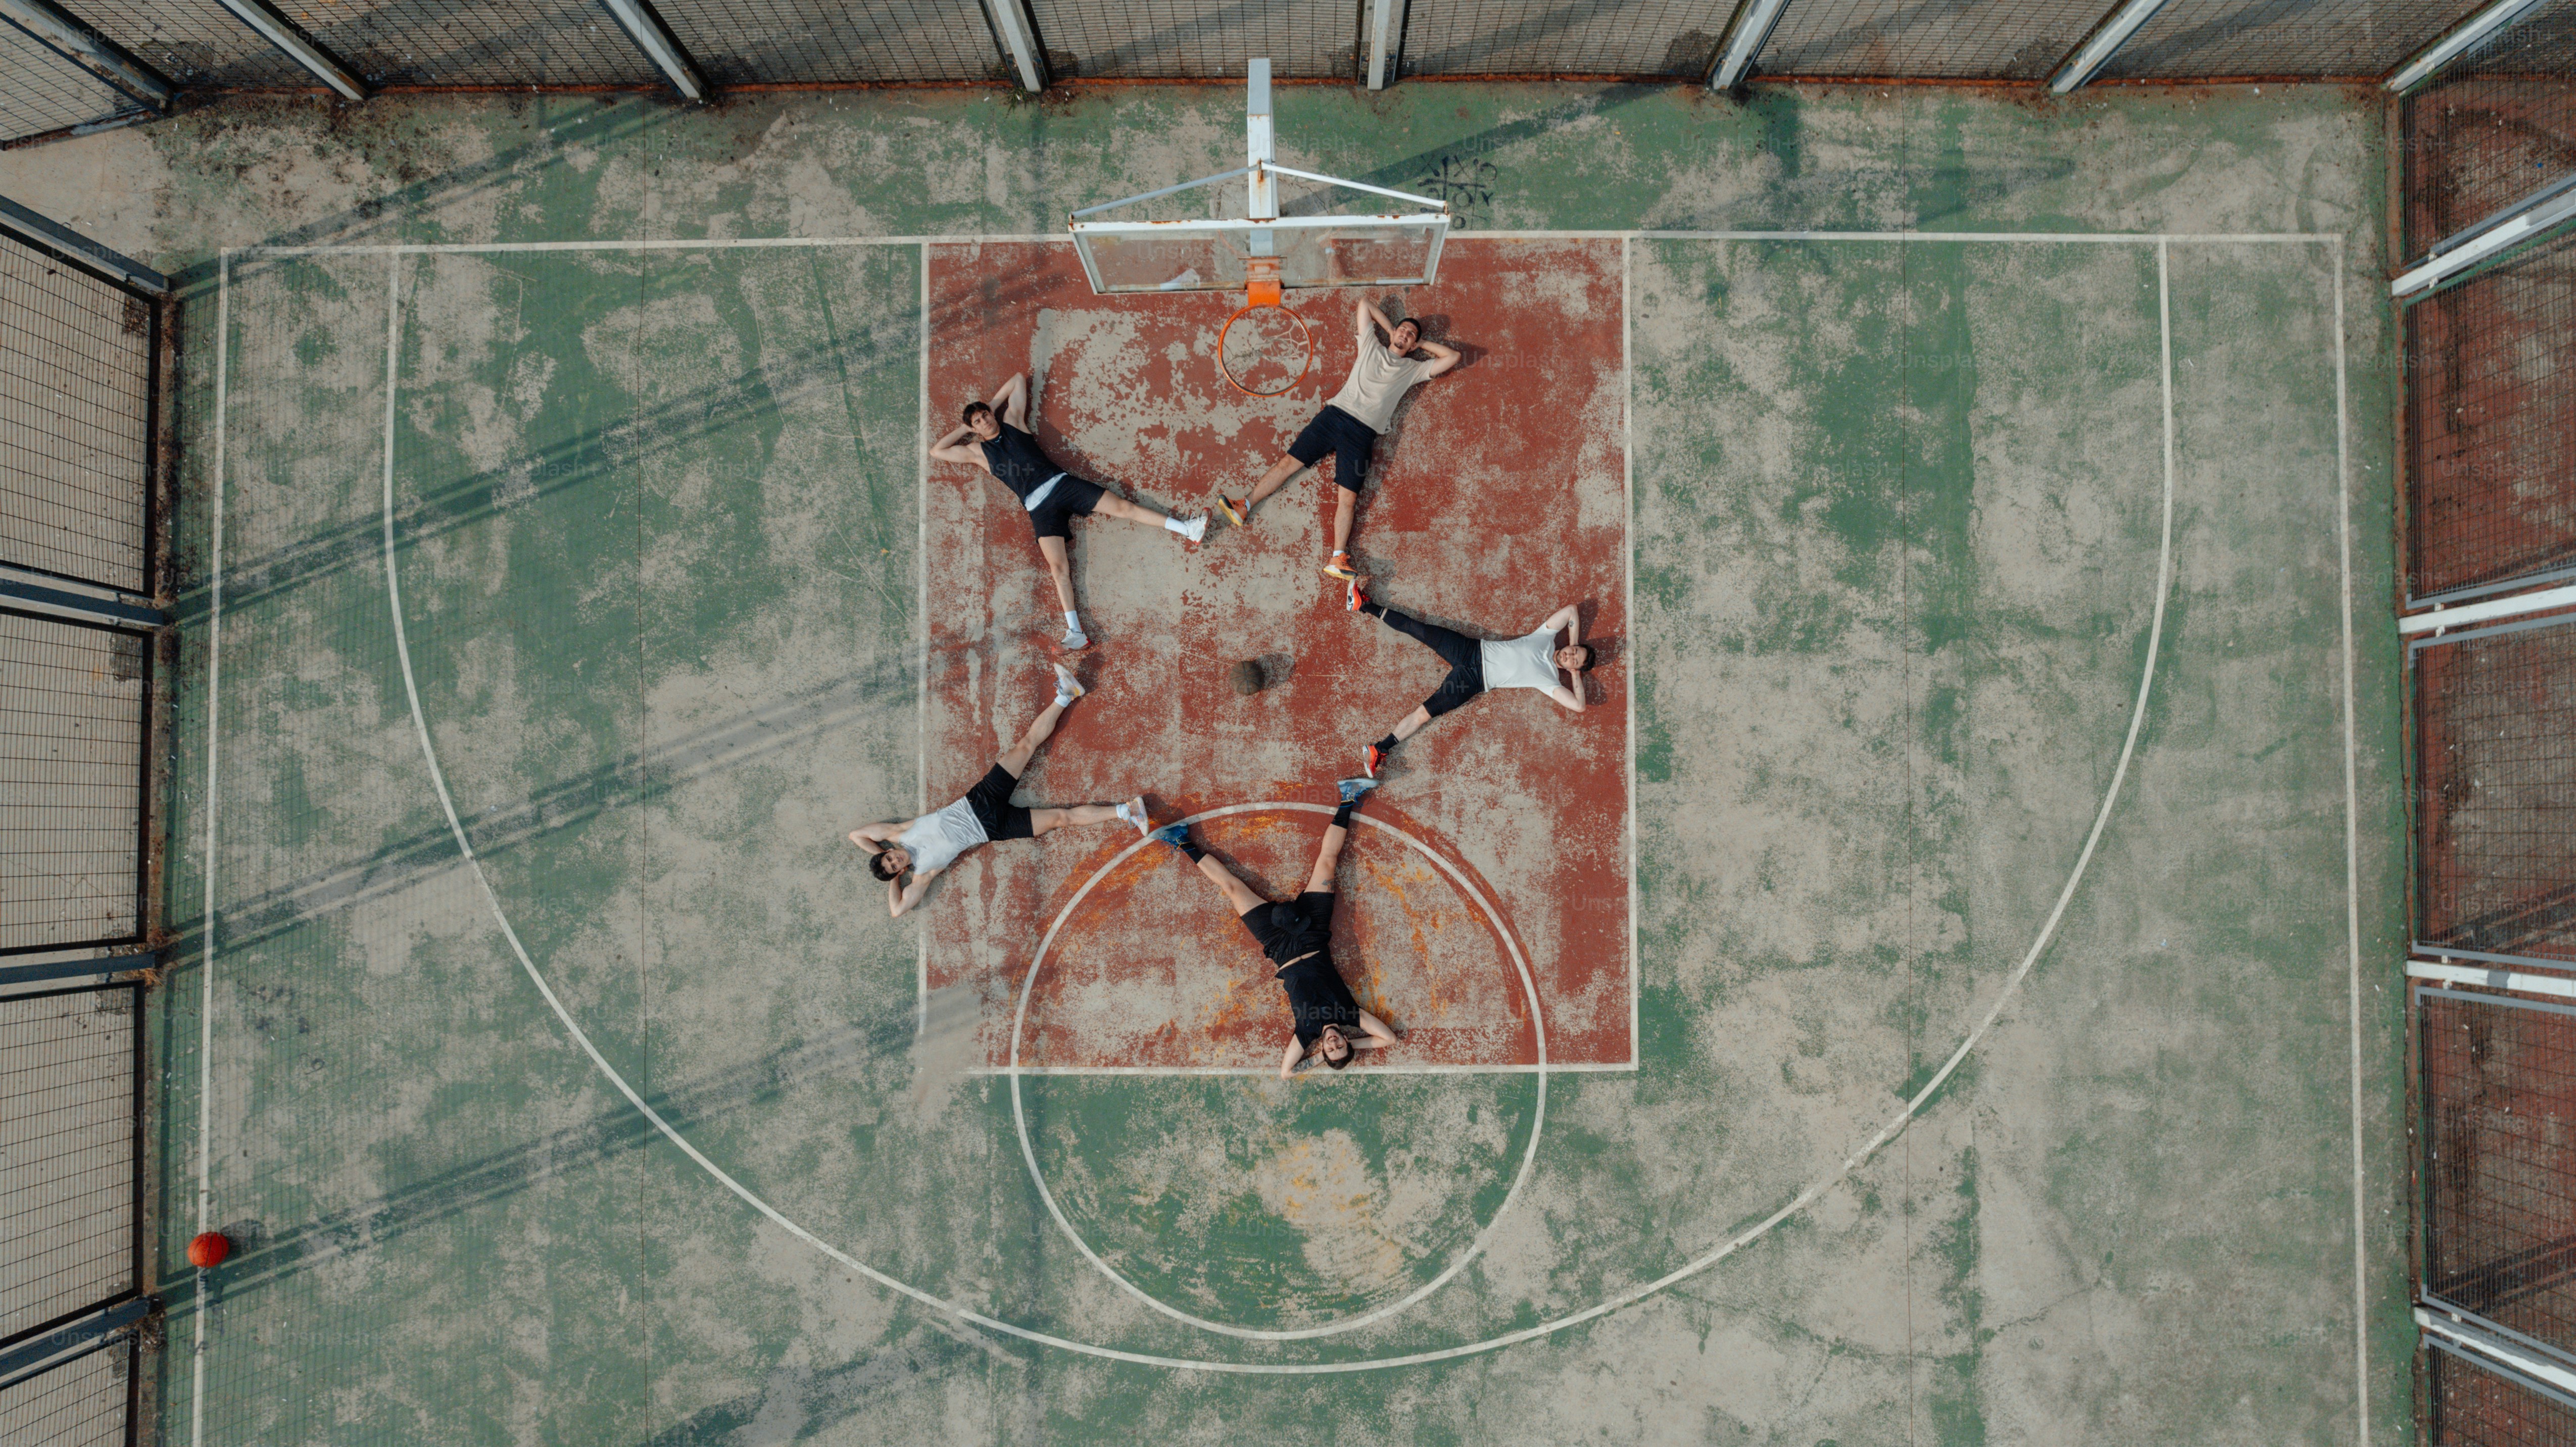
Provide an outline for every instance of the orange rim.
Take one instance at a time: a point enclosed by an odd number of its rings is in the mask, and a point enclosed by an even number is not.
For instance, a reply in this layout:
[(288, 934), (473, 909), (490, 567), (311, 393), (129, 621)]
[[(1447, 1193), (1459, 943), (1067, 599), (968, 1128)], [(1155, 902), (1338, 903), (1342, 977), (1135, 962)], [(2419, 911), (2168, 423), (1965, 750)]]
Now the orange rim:
[(1309, 328), (1297, 313), (1282, 306), (1277, 307), (1293, 321), (1305, 347), (1305, 362), (1298, 374), (1278, 389), (1260, 390), (1245, 385), (1226, 364), (1224, 353), (1225, 338), (1234, 322), (1264, 303), (1248, 303), (1230, 316), (1220, 331), (1218, 357), (1221, 372), (1229, 383), (1245, 395), (1256, 397), (1275, 397), (1293, 389), (1311, 372), (1315, 356), (1314, 343)]

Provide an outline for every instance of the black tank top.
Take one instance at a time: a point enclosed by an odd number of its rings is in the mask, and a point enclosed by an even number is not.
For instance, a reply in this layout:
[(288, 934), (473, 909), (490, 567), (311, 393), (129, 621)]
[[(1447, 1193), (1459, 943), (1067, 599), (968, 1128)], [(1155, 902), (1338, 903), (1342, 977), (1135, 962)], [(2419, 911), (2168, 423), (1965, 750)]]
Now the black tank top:
[(982, 442), (986, 464), (997, 478), (1024, 502), (1034, 489), (1062, 470), (1051, 463), (1033, 436), (997, 418), (999, 436)]

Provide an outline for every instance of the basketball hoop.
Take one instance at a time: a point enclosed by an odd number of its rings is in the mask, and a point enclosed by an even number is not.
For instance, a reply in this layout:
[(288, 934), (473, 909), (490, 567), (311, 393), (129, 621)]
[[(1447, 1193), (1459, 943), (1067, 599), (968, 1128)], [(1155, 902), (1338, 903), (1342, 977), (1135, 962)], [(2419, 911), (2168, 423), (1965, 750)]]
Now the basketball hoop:
[[(1246, 164), (1238, 169), (1070, 212), (1067, 228), (1094, 294), (1243, 290), (1244, 304), (1225, 321), (1218, 338), (1220, 371), (1238, 392), (1251, 397), (1278, 397), (1299, 385), (1317, 364), (1315, 341), (1305, 321), (1283, 303), (1289, 288), (1417, 287), (1437, 282), (1439, 256), (1453, 221), (1447, 201), (1279, 165), (1276, 156), (1269, 60), (1257, 57), (1247, 63)], [(1239, 179), (1246, 184), (1239, 213), (1151, 219), (1130, 209)], [(1339, 210), (1283, 215), (1278, 192), (1282, 179), (1384, 199), (1371, 214)]]
[[(1231, 385), (1247, 396), (1263, 398), (1281, 396), (1302, 382), (1314, 366), (1315, 347), (1311, 332), (1301, 317), (1283, 305), (1279, 258), (1272, 256), (1247, 257), (1246, 303), (1231, 315), (1220, 330), (1217, 351), (1221, 371)], [(1294, 327), (1295, 344), (1275, 342), (1255, 346), (1249, 359), (1238, 372), (1237, 358), (1229, 352), (1228, 341), (1233, 326), (1255, 310), (1264, 308), (1278, 311)], [(1299, 355), (1299, 362), (1293, 374), (1288, 371), (1288, 355)], [(1287, 378), (1274, 386), (1268, 384), (1276, 375)]]

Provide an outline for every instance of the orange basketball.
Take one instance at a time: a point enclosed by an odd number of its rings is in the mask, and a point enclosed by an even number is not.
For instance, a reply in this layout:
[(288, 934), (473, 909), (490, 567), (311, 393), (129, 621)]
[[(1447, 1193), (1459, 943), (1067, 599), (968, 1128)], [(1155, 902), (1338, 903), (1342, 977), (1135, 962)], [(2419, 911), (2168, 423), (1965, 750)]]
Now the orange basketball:
[(217, 1232), (206, 1232), (193, 1237), (187, 1249), (188, 1261), (197, 1268), (209, 1268), (219, 1265), (230, 1253), (229, 1239)]

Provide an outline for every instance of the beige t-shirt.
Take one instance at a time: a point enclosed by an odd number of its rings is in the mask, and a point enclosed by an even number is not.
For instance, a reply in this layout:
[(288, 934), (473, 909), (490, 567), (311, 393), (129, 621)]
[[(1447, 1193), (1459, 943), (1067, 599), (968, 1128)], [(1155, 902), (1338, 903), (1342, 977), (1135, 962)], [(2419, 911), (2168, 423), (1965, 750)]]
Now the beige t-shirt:
[(1422, 379), (1434, 363), (1396, 356), (1380, 339), (1376, 327), (1369, 326), (1360, 339), (1357, 356), (1346, 381), (1328, 403), (1383, 435), (1404, 392)]

